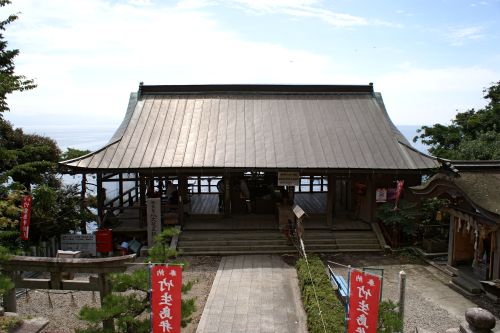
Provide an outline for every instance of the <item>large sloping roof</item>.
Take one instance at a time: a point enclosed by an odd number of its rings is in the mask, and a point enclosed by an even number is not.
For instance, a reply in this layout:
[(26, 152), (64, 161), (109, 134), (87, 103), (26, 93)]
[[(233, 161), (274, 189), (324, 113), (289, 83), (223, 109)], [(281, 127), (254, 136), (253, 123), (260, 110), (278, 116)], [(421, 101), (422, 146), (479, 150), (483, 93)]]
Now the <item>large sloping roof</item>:
[(411, 170), (432, 168), (437, 166), (435, 159), (416, 151), (392, 123), (386, 111), (380, 93), (374, 93), (371, 86), (220, 85), (198, 86), (141, 86), (138, 93), (131, 94), (129, 106), (124, 120), (108, 145), (93, 153), (77, 159), (66, 161), (60, 164), (76, 169), (105, 170), (126, 170), (186, 168), (305, 169), (376, 169)]

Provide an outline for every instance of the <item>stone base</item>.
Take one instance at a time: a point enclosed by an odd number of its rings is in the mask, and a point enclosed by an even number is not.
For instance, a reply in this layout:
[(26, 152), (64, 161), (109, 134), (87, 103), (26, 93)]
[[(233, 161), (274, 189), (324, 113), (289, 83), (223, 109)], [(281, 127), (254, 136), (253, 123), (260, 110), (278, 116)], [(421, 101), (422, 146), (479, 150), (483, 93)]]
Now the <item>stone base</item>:
[(463, 322), (460, 326), (460, 332), (463, 333), (491, 333), (494, 331), (484, 329), (484, 330), (477, 329), (475, 328), (473, 329), (467, 322)]
[(491, 300), (492, 300), (492, 302), (496, 304), (500, 304), (500, 297), (496, 295), (492, 294), (488, 292), (485, 292), (486, 296)]

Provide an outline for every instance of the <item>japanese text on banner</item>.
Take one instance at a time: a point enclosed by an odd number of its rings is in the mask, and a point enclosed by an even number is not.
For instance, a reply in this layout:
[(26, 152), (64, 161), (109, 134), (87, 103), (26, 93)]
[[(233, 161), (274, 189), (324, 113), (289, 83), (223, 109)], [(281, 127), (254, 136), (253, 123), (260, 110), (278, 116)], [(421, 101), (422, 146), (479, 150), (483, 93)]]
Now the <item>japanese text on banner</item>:
[(21, 221), (20, 228), (21, 226), (21, 239), (24, 240), (28, 240), (29, 233), (30, 219), (32, 203), (32, 197), (29, 195), (25, 195), (22, 199)]
[(181, 298), (182, 276), (182, 268), (179, 266), (153, 266), (151, 270), (152, 308), (152, 333), (179, 333), (181, 320)]
[(378, 309), (380, 297), (381, 283), (381, 279), (377, 276), (356, 270), (350, 272), (350, 291), (349, 310), (348, 333), (376, 333), (377, 329)]

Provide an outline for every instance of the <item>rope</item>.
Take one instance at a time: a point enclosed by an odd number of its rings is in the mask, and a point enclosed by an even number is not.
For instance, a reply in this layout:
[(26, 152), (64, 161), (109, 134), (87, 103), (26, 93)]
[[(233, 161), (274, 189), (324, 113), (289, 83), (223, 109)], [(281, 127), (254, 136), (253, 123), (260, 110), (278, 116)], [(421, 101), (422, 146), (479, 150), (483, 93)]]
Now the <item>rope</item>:
[(323, 328), (325, 333), (328, 333), (324, 319), (317, 294), (316, 288), (314, 282), (311, 272), (306, 253), (304, 244), (301, 238), (299, 237), (298, 236), (303, 253), (303, 254), (306, 264), (310, 280), (312, 285), (315, 298), (317, 305)]
[(344, 267), (349, 269), (350, 268), (351, 270), (355, 270), (360, 272), (365, 273), (376, 276), (382, 279), (383, 279), (383, 276), (375, 273), (363, 271), (362, 269), (357, 268), (339, 263), (331, 261), (326, 261), (329, 263), (339, 266)]

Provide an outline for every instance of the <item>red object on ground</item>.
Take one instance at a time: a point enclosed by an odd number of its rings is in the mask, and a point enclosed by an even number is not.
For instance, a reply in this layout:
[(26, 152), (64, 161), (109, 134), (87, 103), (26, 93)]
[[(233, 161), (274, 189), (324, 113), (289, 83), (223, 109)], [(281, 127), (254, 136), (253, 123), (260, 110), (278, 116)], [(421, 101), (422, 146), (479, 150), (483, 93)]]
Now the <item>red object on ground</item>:
[(21, 223), (20, 225), (21, 229), (21, 239), (24, 240), (28, 240), (30, 221), (31, 210), (32, 204), (32, 198), (30, 195), (26, 195), (22, 197)]
[(371, 274), (356, 270), (352, 270), (350, 274), (349, 318), (348, 325), (348, 333), (377, 333), (378, 308), (380, 299), (381, 281), (380, 277)]
[(151, 267), (151, 288), (152, 294), (151, 299), (152, 333), (180, 333), (181, 319), (181, 299), (182, 277), (182, 268), (179, 266), (158, 266)]
[(102, 253), (106, 253), (111, 252), (113, 251), (112, 230), (110, 229), (100, 229), (96, 231), (96, 251)]

